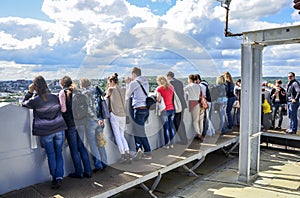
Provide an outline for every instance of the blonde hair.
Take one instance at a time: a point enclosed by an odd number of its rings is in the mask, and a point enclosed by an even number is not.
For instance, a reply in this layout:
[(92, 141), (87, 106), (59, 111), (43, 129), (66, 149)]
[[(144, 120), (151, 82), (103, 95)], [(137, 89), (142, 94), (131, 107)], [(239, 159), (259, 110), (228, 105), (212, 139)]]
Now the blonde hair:
[(83, 78), (81, 79), (80, 80), (80, 85), (82, 88), (86, 88), (90, 86), (91, 86), (91, 81), (87, 78)]
[(225, 84), (225, 80), (226, 82), (224, 75), (219, 75), (221, 76), (218, 76), (216, 80), (216, 84)]
[(164, 76), (158, 76), (156, 80), (159, 82), (160, 82), (160, 84), (168, 89), (171, 85), (168, 81)]
[(229, 81), (233, 83), (234, 85), (234, 82), (231, 75), (227, 70), (225, 73), (224, 71), (224, 76), (226, 81)]

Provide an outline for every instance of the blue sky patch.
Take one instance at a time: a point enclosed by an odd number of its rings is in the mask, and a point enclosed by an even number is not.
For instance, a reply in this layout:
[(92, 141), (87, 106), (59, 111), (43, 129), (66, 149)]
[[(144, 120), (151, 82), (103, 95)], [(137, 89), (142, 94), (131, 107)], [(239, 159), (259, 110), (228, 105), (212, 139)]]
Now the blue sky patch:
[(51, 21), (51, 20), (46, 14), (41, 11), (41, 8), (43, 4), (43, 0), (8, 0), (6, 1), (1, 1), (0, 8), (0, 17), (12, 17), (29, 18), (36, 19), (44, 21)]
[(155, 15), (159, 15), (162, 16), (162, 15), (166, 14), (166, 12), (176, 4), (176, 0), (151, 0), (127, 0), (130, 4), (135, 5), (139, 7), (148, 7)]

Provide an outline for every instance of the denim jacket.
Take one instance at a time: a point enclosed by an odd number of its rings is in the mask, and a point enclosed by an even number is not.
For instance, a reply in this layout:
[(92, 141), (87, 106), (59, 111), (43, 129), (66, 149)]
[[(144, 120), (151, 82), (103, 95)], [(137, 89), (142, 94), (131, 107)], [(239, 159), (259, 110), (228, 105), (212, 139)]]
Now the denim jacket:
[(89, 117), (95, 120), (103, 120), (103, 117), (102, 119), (101, 114), (97, 114), (98, 111), (100, 111), (101, 106), (99, 106), (97, 101), (99, 96), (97, 96), (96, 91), (97, 90), (93, 87), (87, 87), (87, 89), (83, 90), (82, 93), (86, 96), (88, 105), (88, 111)]

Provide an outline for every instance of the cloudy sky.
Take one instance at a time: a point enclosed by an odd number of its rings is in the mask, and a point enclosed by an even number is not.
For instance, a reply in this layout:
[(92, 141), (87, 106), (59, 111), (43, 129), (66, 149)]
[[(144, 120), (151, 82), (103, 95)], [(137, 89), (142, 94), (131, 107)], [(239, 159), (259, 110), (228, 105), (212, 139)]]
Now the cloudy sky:
[[(163, 75), (170, 69), (178, 76), (184, 77), (190, 73), (198, 72), (203, 76), (215, 76), (225, 71), (229, 71), (235, 76), (239, 76), (241, 67), (240, 52), (242, 37), (224, 37), (225, 11), (217, 0), (43, 0), (2, 0), (0, 8), (0, 64), (1, 80), (30, 79), (39, 74), (48, 79), (57, 79), (65, 75), (69, 75), (73, 78), (87, 77), (92, 78), (102, 78), (117, 72), (122, 76), (129, 76), (131, 66), (141, 66), (144, 75)], [(293, 0), (253, 0), (249, 1), (237, 0), (232, 0), (230, 7), (229, 28), (232, 33), (238, 33), (255, 30), (295, 25), (299, 25), (300, 16), (293, 7)], [(300, 65), (299, 44), (268, 47), (264, 48), (263, 66), (263, 76), (286, 76), (287, 72), (292, 71), (300, 75)]]

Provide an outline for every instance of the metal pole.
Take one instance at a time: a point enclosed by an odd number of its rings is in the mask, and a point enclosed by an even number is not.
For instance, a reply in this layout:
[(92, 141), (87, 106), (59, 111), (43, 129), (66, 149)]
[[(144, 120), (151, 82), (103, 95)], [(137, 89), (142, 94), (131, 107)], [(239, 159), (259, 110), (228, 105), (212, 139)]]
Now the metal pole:
[[(260, 118), (261, 114), (261, 85), (260, 85), (262, 77), (262, 54), (263, 46), (258, 44), (242, 44), (242, 82), (241, 109), (241, 115), (240, 138), (239, 167), (239, 175), (238, 180), (247, 183), (251, 182), (251, 177), (256, 175), (259, 169), (260, 147), (260, 136), (258, 133), (260, 132), (261, 120)], [(252, 138), (249, 136), (254, 136), (257, 138)]]
[(251, 105), (249, 105), (251, 102), (251, 82), (252, 84), (251, 76), (252, 54), (251, 45), (247, 45), (243, 44), (241, 47), (242, 54), (241, 59), (242, 57), (241, 64), (242, 62), (241, 75), (242, 80), (241, 97), (241, 105), (240, 136), (239, 159), (239, 174), (238, 179), (239, 181), (247, 183), (248, 179), (250, 175), (249, 169), (250, 165), (250, 143), (249, 145), (250, 138), (249, 134), (250, 124), (249, 120), (250, 120)]

